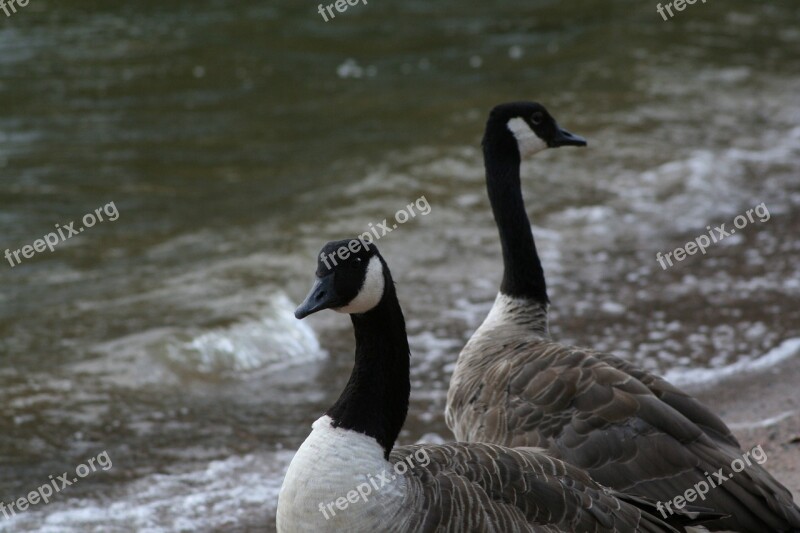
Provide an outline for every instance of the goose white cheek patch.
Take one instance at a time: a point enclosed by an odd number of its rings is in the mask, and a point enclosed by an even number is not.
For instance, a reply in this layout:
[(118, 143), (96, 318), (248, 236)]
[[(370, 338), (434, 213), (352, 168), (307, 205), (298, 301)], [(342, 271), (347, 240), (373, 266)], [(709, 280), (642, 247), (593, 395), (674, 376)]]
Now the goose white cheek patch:
[(508, 121), (507, 126), (517, 140), (520, 154), (523, 157), (530, 156), (548, 148), (546, 142), (539, 138), (524, 120), (520, 118), (514, 118)]
[(348, 304), (335, 310), (343, 313), (354, 314), (367, 312), (377, 306), (383, 296), (384, 288), (384, 282), (383, 267), (381, 261), (374, 255), (370, 260), (366, 272), (364, 281), (361, 288), (355, 298)]

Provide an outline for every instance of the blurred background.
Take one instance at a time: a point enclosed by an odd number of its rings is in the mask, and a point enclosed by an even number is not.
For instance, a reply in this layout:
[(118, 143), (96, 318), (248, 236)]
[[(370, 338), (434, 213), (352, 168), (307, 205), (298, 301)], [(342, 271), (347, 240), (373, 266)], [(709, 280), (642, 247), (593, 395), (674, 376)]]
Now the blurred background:
[[(487, 112), (498, 102), (523, 99), (542, 101), (564, 127), (589, 139), (589, 148), (552, 150), (523, 165), (523, 186), (553, 300), (552, 334), (561, 341), (607, 349), (682, 383), (697, 385), (718, 372), (734, 373), (749, 362), (792, 357), (787, 348), (800, 334), (800, 8), (795, 0), (729, 0), (690, 5), (669, 22), (656, 13), (656, 1), (370, 1), (324, 22), (314, 2), (201, 0), (191, 2), (35, 0), (8, 17), (0, 12), (0, 251), (17, 249), (113, 201), (120, 214), (14, 267), (0, 261), (0, 501), (12, 501), (106, 450), (114, 468), (91, 474), (52, 499), (0, 523), (0, 531), (273, 531), (278, 489), (293, 453), (345, 384), (352, 362), (353, 339), (349, 319), (329, 312), (299, 323), (291, 313), (311, 285), (317, 252), (324, 242), (362, 233), (424, 194), (431, 214), (415, 217), (378, 242), (393, 271), (409, 325), (412, 354), (412, 406), (400, 443), (452, 439), (442, 417), (449, 378), (457, 353), (488, 311), (501, 278), (500, 249), (486, 196), (479, 144)], [(763, 202), (771, 215), (665, 272), (654, 259)]]

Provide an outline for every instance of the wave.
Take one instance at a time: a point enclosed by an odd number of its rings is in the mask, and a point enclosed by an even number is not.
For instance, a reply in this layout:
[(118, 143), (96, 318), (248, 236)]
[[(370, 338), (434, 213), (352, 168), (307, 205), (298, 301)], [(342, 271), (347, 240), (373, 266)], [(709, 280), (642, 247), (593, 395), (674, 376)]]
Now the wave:
[(672, 383), (684, 386), (689, 385), (713, 383), (729, 377), (745, 373), (765, 371), (795, 356), (800, 356), (800, 338), (789, 338), (759, 358), (744, 358), (732, 364), (713, 368), (676, 368), (668, 371), (664, 377)]

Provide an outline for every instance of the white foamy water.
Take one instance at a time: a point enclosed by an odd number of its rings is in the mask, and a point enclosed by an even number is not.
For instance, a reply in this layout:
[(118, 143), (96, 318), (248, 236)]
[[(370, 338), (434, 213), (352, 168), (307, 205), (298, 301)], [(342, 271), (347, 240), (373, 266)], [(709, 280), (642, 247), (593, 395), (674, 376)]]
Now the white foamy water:
[[(276, 370), (287, 365), (302, 364), (323, 358), (325, 354), (314, 332), (307, 323), (299, 321), (294, 317), (295, 304), (281, 291), (268, 296), (264, 304), (255, 308), (245, 317), (228, 326), (208, 328), (186, 328), (164, 327), (140, 332), (94, 346), (95, 357), (72, 366), (75, 372), (99, 375), (127, 387), (159, 382), (168, 383), (188, 375), (204, 375), (214, 378), (242, 376), (257, 370)], [(148, 366), (143, 366), (143, 361), (148, 361)]]
[(206, 374), (224, 374), (245, 372), (280, 364), (301, 364), (323, 357), (325, 353), (321, 348), (314, 332), (306, 322), (298, 321), (294, 316), (294, 305), (285, 294), (279, 293), (272, 300), (269, 307), (261, 313), (261, 318), (198, 334), (189, 341), (180, 343), (171, 340), (167, 346), (168, 359), (175, 365), (188, 371)]
[(669, 381), (679, 386), (694, 385), (703, 383), (712, 384), (732, 376), (755, 372), (763, 372), (787, 360), (794, 358), (800, 359), (800, 338), (792, 338), (784, 341), (778, 346), (760, 357), (755, 358), (746, 356), (735, 363), (708, 368), (677, 368), (669, 370), (664, 377)]
[[(173, 472), (154, 474), (126, 483), (117, 484), (112, 491), (99, 494), (95, 497), (73, 498), (66, 492), (56, 495), (48, 505), (40, 505), (7, 521), (0, 519), (0, 531), (38, 531), (42, 533), (109, 533), (118, 532), (163, 533), (179, 531), (196, 532), (255, 530), (268, 531), (274, 528), (273, 523), (282, 476), (295, 453), (287, 452), (256, 453), (199, 464), (182, 465)], [(125, 468), (124, 463), (118, 463), (112, 468)]]

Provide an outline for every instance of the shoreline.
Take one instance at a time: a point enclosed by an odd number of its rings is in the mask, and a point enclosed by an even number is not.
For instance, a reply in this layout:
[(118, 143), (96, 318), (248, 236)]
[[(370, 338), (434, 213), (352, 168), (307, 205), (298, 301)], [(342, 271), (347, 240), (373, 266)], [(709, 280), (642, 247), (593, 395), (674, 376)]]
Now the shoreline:
[(768, 457), (764, 466), (774, 477), (792, 492), (796, 504), (800, 505), (800, 364), (800, 353), (795, 353), (781, 363), (763, 371), (747, 372), (729, 377), (713, 384), (692, 384), (681, 387), (708, 406), (722, 418), (740, 442), (744, 451), (760, 444)]

